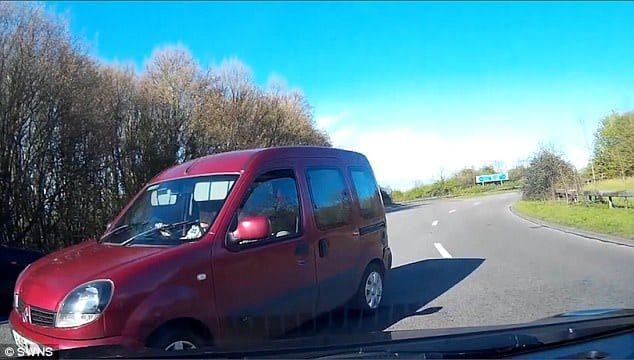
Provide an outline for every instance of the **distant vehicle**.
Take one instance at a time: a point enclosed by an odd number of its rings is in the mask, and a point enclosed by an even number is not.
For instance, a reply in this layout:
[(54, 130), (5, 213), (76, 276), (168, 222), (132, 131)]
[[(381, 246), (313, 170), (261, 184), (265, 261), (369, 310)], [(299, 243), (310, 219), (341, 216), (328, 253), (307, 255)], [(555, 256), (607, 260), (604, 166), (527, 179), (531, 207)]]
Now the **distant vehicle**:
[(43, 255), (42, 253), (34, 251), (0, 246), (0, 274), (3, 274), (0, 277), (0, 318), (6, 319), (9, 315), (11, 308), (15, 283), (18, 276), (28, 265)]
[(237, 341), (262, 333), (266, 338), (276, 336), (318, 315), (347, 304), (367, 313), (376, 311), (381, 302), (386, 275), (391, 266), (392, 256), (388, 243), (384, 210), (378, 186), (367, 158), (359, 153), (324, 147), (282, 147), (224, 153), (193, 160), (166, 170), (150, 181), (114, 220), (100, 239), (87, 241), (51, 254), (37, 261), (22, 274), (15, 287), (15, 306), (9, 317), (16, 343), (34, 346), (42, 343), (57, 349), (102, 345), (146, 346), (169, 350), (195, 348), (206, 344)]

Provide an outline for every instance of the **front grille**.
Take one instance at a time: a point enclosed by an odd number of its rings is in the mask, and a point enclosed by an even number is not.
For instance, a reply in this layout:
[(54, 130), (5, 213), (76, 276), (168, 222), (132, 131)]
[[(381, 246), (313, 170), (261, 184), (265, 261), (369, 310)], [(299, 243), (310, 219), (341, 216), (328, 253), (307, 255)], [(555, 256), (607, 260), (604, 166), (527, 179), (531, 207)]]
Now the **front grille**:
[(30, 311), (31, 323), (36, 325), (50, 327), (54, 326), (55, 312), (50, 311), (43, 309), (31, 306)]
[[(30, 322), (33, 324), (46, 327), (53, 327), (55, 318), (55, 312), (40, 308), (32, 306), (28, 307), (29, 311), (28, 318), (30, 318)], [(27, 306), (20, 296), (16, 295), (15, 299), (16, 303), (16, 309), (19, 315), (23, 315), (25, 310)]]

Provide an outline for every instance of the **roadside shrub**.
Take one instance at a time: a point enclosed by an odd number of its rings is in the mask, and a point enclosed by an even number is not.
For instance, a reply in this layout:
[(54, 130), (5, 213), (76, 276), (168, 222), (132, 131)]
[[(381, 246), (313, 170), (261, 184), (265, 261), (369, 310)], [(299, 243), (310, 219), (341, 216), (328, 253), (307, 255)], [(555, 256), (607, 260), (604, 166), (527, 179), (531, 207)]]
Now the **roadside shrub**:
[(553, 151), (542, 147), (533, 157), (526, 172), (526, 179), (523, 190), (523, 198), (527, 200), (542, 200), (553, 199), (555, 196), (555, 190), (559, 187), (568, 190), (574, 187), (578, 189), (578, 182), (576, 172), (573, 166)]

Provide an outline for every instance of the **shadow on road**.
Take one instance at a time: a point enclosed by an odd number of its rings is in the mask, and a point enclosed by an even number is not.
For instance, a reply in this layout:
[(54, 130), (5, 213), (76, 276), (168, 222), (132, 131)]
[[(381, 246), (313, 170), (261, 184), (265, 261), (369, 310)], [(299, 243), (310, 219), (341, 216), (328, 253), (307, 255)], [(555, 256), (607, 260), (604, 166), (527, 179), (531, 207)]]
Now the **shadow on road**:
[(485, 259), (473, 258), (454, 258), (450, 259), (436, 259), (424, 260), (393, 268), (388, 276), (381, 307), (374, 315), (362, 314), (344, 309), (339, 309), (323, 315), (291, 332), (287, 333), (285, 337), (311, 336), (338, 333), (368, 332), (381, 331), (404, 318), (414, 315), (428, 315), (440, 311), (442, 307), (423, 308), (424, 306), (447, 291), (467, 277), (483, 263)]
[(414, 203), (412, 204), (395, 204), (389, 207), (386, 207), (385, 210), (386, 213), (399, 212), (397, 211), (407, 210), (423, 206), (426, 206), (430, 204), (428, 203)]

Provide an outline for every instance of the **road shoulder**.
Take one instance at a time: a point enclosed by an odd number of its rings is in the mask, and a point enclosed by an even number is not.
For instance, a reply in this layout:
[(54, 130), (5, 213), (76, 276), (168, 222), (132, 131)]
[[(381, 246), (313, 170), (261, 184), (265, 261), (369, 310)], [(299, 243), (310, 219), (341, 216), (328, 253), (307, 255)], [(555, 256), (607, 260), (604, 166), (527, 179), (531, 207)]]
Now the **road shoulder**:
[(634, 247), (634, 241), (611, 235), (594, 232), (570, 227), (556, 223), (546, 221), (529, 216), (518, 211), (514, 207), (514, 203), (509, 206), (509, 211), (514, 215), (520, 218), (540, 226), (550, 229), (586, 238), (608, 243), (630, 247)]

